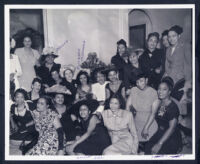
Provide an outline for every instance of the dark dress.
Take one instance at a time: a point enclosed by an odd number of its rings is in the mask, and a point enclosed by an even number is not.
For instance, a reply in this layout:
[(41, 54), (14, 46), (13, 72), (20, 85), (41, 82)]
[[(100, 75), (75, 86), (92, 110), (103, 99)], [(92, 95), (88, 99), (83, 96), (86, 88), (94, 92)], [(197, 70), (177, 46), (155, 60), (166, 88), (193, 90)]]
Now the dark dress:
[[(145, 146), (145, 154), (151, 154), (151, 150), (154, 145), (160, 140), (169, 127), (169, 121), (175, 118), (178, 119), (179, 115), (179, 110), (176, 104), (172, 101), (168, 106), (164, 108), (162, 107), (159, 108), (156, 114), (155, 119), (156, 120), (158, 125), (158, 129), (156, 133), (151, 137), (149, 141)], [(180, 131), (177, 124), (176, 128), (172, 135), (166, 140), (157, 154), (176, 154), (181, 150), (182, 146), (182, 140)]]
[(70, 141), (75, 140), (75, 138), (80, 132), (80, 126), (78, 122), (79, 121), (72, 121), (70, 112), (67, 109), (62, 115), (61, 117), (59, 114), (60, 121), (63, 128), (64, 133), (66, 138), (66, 141)]
[(25, 111), (26, 109), (24, 116), (21, 116), (17, 114), (17, 108), (15, 104), (14, 103), (11, 107), (11, 114), (15, 123), (17, 124), (18, 128), (19, 128), (17, 132), (13, 133), (10, 137), (11, 140), (17, 140), (26, 141), (30, 141), (37, 136), (37, 131), (35, 129), (35, 125), (32, 125), (28, 127), (25, 127), (26, 124), (31, 122), (32, 120), (33, 122), (33, 118), (30, 111), (35, 109), (32, 107), (34, 107), (33, 103), (27, 103), (29, 107), (29, 109), (26, 108)]
[[(33, 103), (33, 109), (36, 109), (37, 105), (37, 102), (39, 98), (34, 100), (32, 100), (31, 94), (31, 90), (29, 93), (28, 91), (28, 100), (31, 100)], [(40, 98), (42, 94), (39, 94), (39, 96)]]
[(126, 105), (126, 103), (121, 93), (123, 88), (125, 87), (124, 83), (122, 81), (117, 91), (115, 92), (114, 93), (110, 87), (109, 82), (106, 86), (106, 90), (107, 88), (110, 92), (110, 97), (105, 101), (105, 105), (104, 109), (110, 109), (109, 104), (111, 97), (115, 96), (114, 95), (118, 97), (120, 101), (120, 107), (121, 109), (125, 109)]
[[(101, 122), (97, 124), (94, 130), (90, 136), (84, 141), (76, 146), (74, 150), (75, 153), (82, 153), (86, 155), (102, 155), (104, 149), (110, 145), (111, 143), (111, 141), (107, 130), (104, 126), (102, 120)], [(90, 115), (89, 119), (86, 121), (82, 120), (81, 125), (82, 123), (82, 134), (86, 133), (89, 125), (90, 119), (91, 119), (93, 115)], [(96, 117), (95, 115), (94, 117)]]
[(155, 69), (160, 67), (161, 65), (162, 67), (162, 61), (163, 51), (159, 49), (156, 49), (152, 52), (150, 52), (147, 48), (141, 56), (140, 55), (139, 62), (141, 65), (142, 72), (146, 74), (149, 80), (148, 81), (148, 85), (156, 89), (157, 91), (157, 89), (162, 77), (162, 72), (159, 74), (155, 73)]
[(35, 65), (34, 69), (35, 68), (36, 75), (41, 78), (43, 84), (46, 84), (50, 86), (52, 82), (53, 81), (54, 81), (51, 76), (51, 72), (54, 70), (57, 70), (59, 73), (61, 65), (59, 64), (54, 63), (50, 71), (45, 65), (39, 66), (41, 67), (36, 67)]
[(72, 94), (73, 95), (65, 95), (65, 103), (67, 106), (71, 106), (73, 103), (74, 102), (77, 88), (76, 86), (76, 82), (74, 79), (71, 83), (69, 82), (65, 79), (63, 79), (63, 82), (62, 80), (61, 85), (65, 86), (68, 90), (69, 89)]
[(128, 64), (128, 63), (125, 62), (122, 57), (118, 54), (117, 54), (111, 58), (111, 63), (115, 65), (115, 66), (119, 72), (119, 79), (122, 80), (123, 80), (124, 76), (123, 73), (124, 75), (124, 66)]
[(127, 65), (125, 65), (124, 68), (124, 81), (125, 87), (126, 89), (130, 89), (135, 86), (136, 86), (136, 79), (139, 74), (143, 72), (142, 71), (139, 63), (139, 67), (137, 68), (130, 64)]

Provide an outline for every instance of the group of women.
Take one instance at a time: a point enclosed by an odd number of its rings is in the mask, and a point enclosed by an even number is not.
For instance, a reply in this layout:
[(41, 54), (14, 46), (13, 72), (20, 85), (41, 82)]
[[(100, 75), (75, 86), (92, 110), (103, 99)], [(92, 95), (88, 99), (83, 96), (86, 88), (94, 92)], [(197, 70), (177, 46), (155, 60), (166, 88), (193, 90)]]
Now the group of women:
[[(143, 152), (146, 154), (175, 154), (179, 153), (182, 147), (182, 138), (178, 124), (178, 120), (180, 113), (179, 101), (172, 97), (173, 89), (180, 80), (184, 80), (182, 97), (187, 96), (188, 89), (191, 88), (191, 49), (180, 42), (182, 28), (178, 26), (174, 26), (163, 33), (162, 38), (164, 48), (158, 50), (159, 34), (155, 32), (148, 35), (147, 42), (147, 47), (142, 54), (136, 51), (131, 48), (127, 48), (126, 42), (122, 39), (117, 42), (117, 54), (110, 59), (113, 67), (97, 69), (95, 75), (97, 81), (91, 84), (90, 75), (85, 71), (81, 70), (74, 81), (75, 67), (71, 64), (63, 67), (59, 64), (55, 63), (54, 59), (58, 57), (55, 51), (51, 48), (44, 49), (40, 63), (38, 51), (31, 49), (31, 39), (28, 35), (24, 37), (24, 47), (15, 50), (15, 55), (11, 50), (11, 66), (10, 83), (11, 117), (10, 121), (11, 127), (11, 131), (10, 140), (19, 140), (23, 142), (19, 147), (23, 155), (85, 155), (122, 155), (137, 154)], [(14, 41), (11, 39), (11, 48), (14, 48)], [(23, 141), (29, 141), (28, 145)]]

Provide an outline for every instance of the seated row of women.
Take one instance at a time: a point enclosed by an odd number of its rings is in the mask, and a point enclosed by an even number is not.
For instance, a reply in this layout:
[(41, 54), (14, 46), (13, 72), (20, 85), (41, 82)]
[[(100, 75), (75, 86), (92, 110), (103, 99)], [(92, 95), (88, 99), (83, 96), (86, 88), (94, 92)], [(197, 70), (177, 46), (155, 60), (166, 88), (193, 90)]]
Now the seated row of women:
[[(25, 90), (21, 89), (16, 90), (14, 97), (15, 102), (11, 107), (11, 124), (14, 130), (9, 138), (12, 140), (30, 140), (30, 144), (20, 147), (23, 154), (34, 155), (46, 155), (67, 154), (72, 155), (76, 154), (93, 155), (136, 154), (140, 152), (139, 144), (145, 143), (143, 150), (146, 154), (176, 154), (180, 152), (182, 145), (182, 140), (178, 124), (179, 110), (175, 100), (170, 95), (173, 89), (173, 80), (169, 77), (164, 78), (160, 84), (157, 91), (148, 85), (148, 79), (145, 74), (138, 74), (136, 81), (136, 86), (131, 89), (128, 98), (125, 94), (125, 90), (122, 86), (122, 82), (117, 78), (117, 72), (111, 69), (108, 74), (110, 81), (103, 90), (96, 89), (96, 94), (94, 93), (95, 89), (89, 89), (87, 74), (83, 72), (79, 76), (80, 82), (78, 86), (83, 86), (77, 89), (75, 96), (75, 102), (69, 106), (65, 102), (66, 93), (60, 92), (42, 95), (35, 95), (36, 91), (40, 90), (41, 85), (40, 80), (34, 80), (32, 86), (32, 92), (27, 96)], [(105, 76), (100, 70), (97, 74), (98, 87), (104, 82)], [(121, 87), (121, 92), (116, 91), (116, 86)], [(29, 103), (28, 99), (34, 100)], [(101, 95), (105, 95), (103, 100)], [(99, 93), (100, 92), (105, 92), (105, 94)], [(105, 105), (105, 109), (101, 106)], [(107, 95), (110, 97), (106, 99)]]

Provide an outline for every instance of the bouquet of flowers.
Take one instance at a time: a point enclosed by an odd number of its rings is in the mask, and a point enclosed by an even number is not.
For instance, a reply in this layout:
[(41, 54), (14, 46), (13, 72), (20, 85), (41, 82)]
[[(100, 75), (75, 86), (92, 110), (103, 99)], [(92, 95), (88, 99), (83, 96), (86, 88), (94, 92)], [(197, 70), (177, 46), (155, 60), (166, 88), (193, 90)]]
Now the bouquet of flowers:
[(90, 52), (88, 55), (87, 59), (81, 64), (81, 68), (86, 69), (90, 69), (90, 72), (93, 72), (95, 69), (103, 67), (106, 67), (106, 64), (104, 62), (100, 61), (98, 57), (97, 56), (96, 52)]

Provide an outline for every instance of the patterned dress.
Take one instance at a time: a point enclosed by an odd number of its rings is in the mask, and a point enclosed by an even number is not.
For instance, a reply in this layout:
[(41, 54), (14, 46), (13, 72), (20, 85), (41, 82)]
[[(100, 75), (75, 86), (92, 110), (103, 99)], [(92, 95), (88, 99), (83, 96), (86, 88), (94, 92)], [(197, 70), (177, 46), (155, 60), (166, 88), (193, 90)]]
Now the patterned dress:
[(48, 108), (47, 113), (45, 116), (38, 114), (40, 113), (36, 111), (32, 112), (34, 113), (34, 117), (36, 129), (39, 133), (38, 143), (26, 154), (29, 155), (56, 155), (56, 154), (58, 150), (58, 135), (55, 127), (53, 123), (55, 118), (58, 114), (50, 109), (49, 110)]

